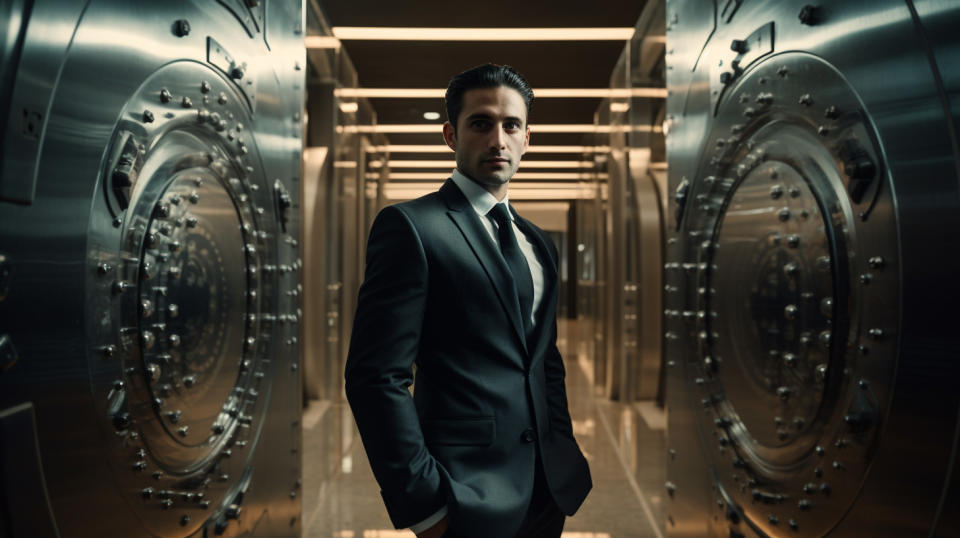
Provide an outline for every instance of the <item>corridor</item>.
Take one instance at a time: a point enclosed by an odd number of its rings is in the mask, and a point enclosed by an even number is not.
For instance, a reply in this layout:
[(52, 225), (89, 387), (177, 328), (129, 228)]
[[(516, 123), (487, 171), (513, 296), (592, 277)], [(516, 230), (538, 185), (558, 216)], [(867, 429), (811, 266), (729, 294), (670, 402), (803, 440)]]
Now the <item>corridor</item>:
[[(666, 420), (663, 412), (651, 402), (622, 403), (593, 395), (592, 363), (583, 346), (569, 336), (578, 334), (575, 322), (561, 319), (558, 328), (560, 333), (558, 343), (566, 361), (568, 398), (576, 437), (589, 462), (594, 485), (591, 492), (577, 514), (566, 522), (563, 538), (662, 538), (664, 534), (665, 432)], [(303, 448), (304, 480), (303, 538), (413, 538), (413, 533), (407, 530), (394, 530), (389, 520), (345, 399), (336, 404), (314, 403), (304, 413)], [(330, 449), (328, 432), (343, 427), (344, 449), (339, 465), (321, 458)], [(324, 465), (337, 466), (332, 472), (325, 472)]]

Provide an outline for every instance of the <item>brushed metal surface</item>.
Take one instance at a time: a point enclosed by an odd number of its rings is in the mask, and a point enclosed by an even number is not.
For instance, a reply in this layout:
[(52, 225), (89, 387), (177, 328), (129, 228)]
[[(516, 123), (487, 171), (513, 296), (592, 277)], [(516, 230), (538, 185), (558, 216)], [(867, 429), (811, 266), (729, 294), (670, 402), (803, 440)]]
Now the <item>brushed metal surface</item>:
[(49, 114), (50, 98), (57, 85), (57, 79), (67, 50), (74, 36), (75, 23), (86, 8), (87, 2), (69, 2), (65, 3), (28, 1), (10, 3), (3, 55), (6, 75), (12, 77), (5, 80), (3, 97), (10, 99), (0, 102), (6, 109), (3, 130), (3, 152), (0, 187), (0, 199), (23, 203), (31, 203), (35, 194), (39, 162), (39, 152)]
[(712, 18), (700, 2), (668, 1), (668, 140), (672, 225), (665, 268), (669, 446), (677, 451), (668, 464), (670, 503), (667, 529), (672, 536), (928, 536), (955, 534), (957, 521), (949, 507), (956, 500), (958, 397), (953, 387), (959, 369), (951, 357), (951, 303), (957, 295), (957, 254), (941, 248), (935, 238), (958, 224), (958, 182), (955, 100), (957, 37), (947, 29), (959, 21), (956, 6), (948, 2), (831, 3), (718, 1)]
[[(17, 349), (18, 361), (0, 375), (0, 409), (28, 402), (34, 406), (40, 460), (57, 530), (68, 536), (246, 535), (289, 536), (299, 535), (300, 433), (299, 323), (300, 319), (299, 187), (303, 98), (303, 10), (300, 2), (187, 2), (164, 6), (93, 0), (85, 3), (34, 1), (21, 14), (26, 26), (9, 109), (37, 120), (31, 132), (6, 124), (0, 217), (0, 246), (10, 269), (9, 292), (0, 303), (0, 326)], [(256, 24), (247, 26), (236, 13), (246, 13)]]

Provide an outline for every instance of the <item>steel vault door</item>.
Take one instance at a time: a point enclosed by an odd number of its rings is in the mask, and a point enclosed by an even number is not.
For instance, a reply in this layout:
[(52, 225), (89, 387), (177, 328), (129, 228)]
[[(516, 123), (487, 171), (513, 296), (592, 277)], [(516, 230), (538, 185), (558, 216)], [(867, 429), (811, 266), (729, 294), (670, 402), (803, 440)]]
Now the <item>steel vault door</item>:
[(4, 7), (0, 46), (3, 147), (0, 182), (0, 468), (1, 536), (294, 536), (300, 534), (300, 386), (298, 366), (299, 300), (298, 207), (303, 97), (303, 13), (300, 1), (212, 1), (153, 3), (114, 1), (68, 2), (17, 0)]
[(958, 460), (958, 404), (955, 342), (958, 254), (945, 240), (960, 222), (957, 138), (960, 79), (957, 28), (960, 6), (955, 2), (760, 2), (667, 1), (668, 149), (672, 202), (665, 280), (669, 434), (667, 531), (674, 536), (960, 536)]

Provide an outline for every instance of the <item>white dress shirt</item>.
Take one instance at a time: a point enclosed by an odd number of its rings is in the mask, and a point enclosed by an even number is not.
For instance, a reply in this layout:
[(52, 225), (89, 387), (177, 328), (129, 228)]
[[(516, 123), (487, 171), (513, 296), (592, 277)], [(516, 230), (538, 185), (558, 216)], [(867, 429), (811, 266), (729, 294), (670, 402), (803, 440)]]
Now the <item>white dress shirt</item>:
[[(490, 211), (499, 201), (487, 190), (463, 174), (457, 168), (452, 171), (452, 179), (463, 193), (476, 212), (492, 240), (500, 251), (497, 223), (491, 217), (487, 216)], [(536, 319), (535, 314), (543, 299), (545, 273), (536, 253), (536, 249), (531, 241), (517, 226), (512, 212), (508, 212), (510, 217), (518, 244), (529, 266), (533, 283), (533, 299), (529, 322), (531, 327), (535, 327)], [(509, 205), (509, 194), (506, 194), (502, 203)]]
[[(458, 169), (454, 169), (451, 178), (465, 196), (479, 217), (482, 224), (499, 251), (500, 249), (497, 223), (488, 214), (493, 207), (500, 202), (487, 190), (463, 174)], [(537, 323), (535, 314), (541, 304), (544, 292), (544, 282), (545, 276), (543, 267), (535, 253), (535, 247), (530, 240), (517, 226), (512, 212), (508, 212), (518, 244), (529, 266), (533, 283), (533, 297), (529, 323), (532, 328)], [(416, 534), (422, 532), (432, 527), (447, 515), (449, 509), (445, 506), (426, 519), (409, 528)], [(509, 205), (509, 193), (501, 203)]]

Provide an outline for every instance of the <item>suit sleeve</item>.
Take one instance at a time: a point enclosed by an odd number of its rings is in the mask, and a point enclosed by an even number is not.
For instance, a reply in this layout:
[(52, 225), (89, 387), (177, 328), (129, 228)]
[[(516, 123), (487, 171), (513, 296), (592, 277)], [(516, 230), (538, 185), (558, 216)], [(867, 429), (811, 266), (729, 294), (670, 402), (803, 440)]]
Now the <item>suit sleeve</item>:
[[(550, 342), (544, 362), (550, 425), (554, 432), (573, 439), (572, 421), (569, 413), (568, 402), (565, 386), (565, 369), (563, 359), (556, 344), (557, 338), (557, 324), (555, 318), (548, 321), (551, 331)], [(544, 234), (545, 241), (551, 250), (553, 260), (557, 259), (558, 255), (555, 246), (550, 238)], [(554, 293), (559, 292), (555, 288)]]
[(417, 357), (428, 288), (428, 268), (425, 253), (417, 231), (401, 208), (387, 206), (377, 217), (372, 227), (368, 243), (365, 279), (360, 289), (345, 372), (346, 393), (373, 471), (392, 522), (398, 528), (407, 527), (425, 519), (442, 508), (446, 502), (437, 463), (426, 448), (409, 387), (412, 383), (412, 365)]

